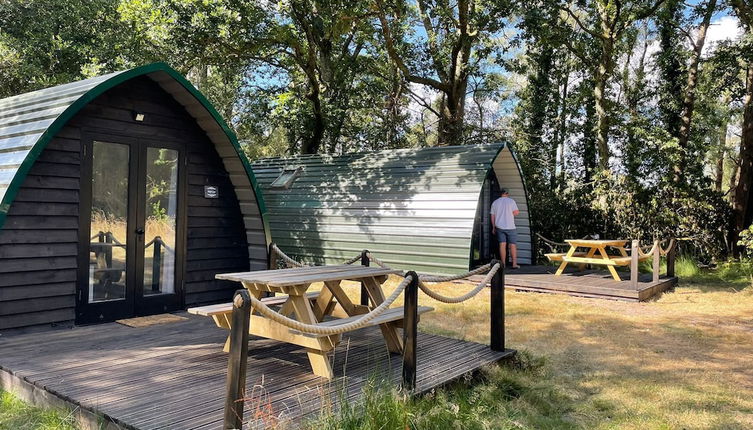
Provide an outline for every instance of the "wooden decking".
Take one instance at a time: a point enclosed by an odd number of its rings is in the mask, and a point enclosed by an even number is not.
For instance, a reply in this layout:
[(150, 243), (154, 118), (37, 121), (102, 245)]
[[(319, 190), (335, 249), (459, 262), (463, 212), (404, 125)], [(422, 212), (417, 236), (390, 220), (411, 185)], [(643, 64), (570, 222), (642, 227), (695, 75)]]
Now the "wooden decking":
[(606, 270), (586, 270), (582, 272), (569, 268), (561, 276), (555, 276), (556, 266), (521, 266), (520, 269), (505, 271), (505, 285), (507, 289), (541, 292), (567, 294), (577, 296), (633, 301), (645, 301), (675, 286), (677, 282), (677, 277), (660, 277), (659, 282), (654, 283), (650, 274), (642, 274), (638, 289), (634, 289), (628, 279), (629, 273), (619, 272), (622, 282), (616, 282)]
[[(115, 323), (95, 325), (41, 333), (0, 337), (0, 388), (17, 392), (24, 399), (47, 405), (80, 407), (79, 416), (90, 421), (87, 427), (98, 428), (96, 420), (103, 419), (112, 428), (163, 429), (221, 429), (223, 413), (227, 356), (221, 351), (227, 332), (218, 328), (207, 318), (183, 314), (188, 320), (135, 329)], [(296, 423), (314, 416), (326, 408), (336, 408), (343, 397), (356, 402), (369, 381), (397, 384), (401, 373), (401, 356), (388, 354), (378, 326), (347, 334), (333, 356), (336, 379), (329, 382), (312, 374), (304, 348), (271, 340), (251, 338), (247, 376), (247, 398), (245, 416), (250, 420), (252, 428), (264, 428), (280, 422)], [(421, 333), (418, 339), (417, 390), (423, 392), (446, 383), (483, 366), (511, 356), (515, 351), (493, 352), (489, 346)]]

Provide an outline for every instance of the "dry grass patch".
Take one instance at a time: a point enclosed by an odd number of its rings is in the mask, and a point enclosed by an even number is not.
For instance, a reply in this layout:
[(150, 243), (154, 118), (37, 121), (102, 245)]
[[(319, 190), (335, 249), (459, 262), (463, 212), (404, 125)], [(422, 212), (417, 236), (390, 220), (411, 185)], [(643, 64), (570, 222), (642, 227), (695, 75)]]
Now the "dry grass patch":
[[(514, 410), (498, 410), (500, 422), (511, 424), (495, 428), (558, 428), (571, 425), (576, 428), (614, 429), (753, 429), (753, 289), (748, 278), (734, 277), (734, 268), (728, 268), (731, 279), (724, 279), (724, 269), (717, 272), (698, 272), (675, 290), (647, 303), (622, 302), (557, 295), (506, 291), (506, 345), (546, 359), (541, 371), (529, 374), (502, 369), (504, 377), (488, 377), (476, 389), (453, 387), (452, 390), (472, 390), (467, 395), (488, 389), (483, 386), (512, 380), (527, 386), (527, 394), (511, 400)], [(436, 311), (422, 316), (420, 330), (483, 343), (489, 342), (489, 291), (485, 290), (467, 302), (457, 305), (439, 303), (421, 293), (420, 304), (435, 307)], [(445, 283), (432, 286), (443, 295), (461, 295), (473, 286)], [(345, 286), (355, 295), (359, 289), (356, 283)], [(394, 288), (399, 278), (388, 280), (387, 289)]]

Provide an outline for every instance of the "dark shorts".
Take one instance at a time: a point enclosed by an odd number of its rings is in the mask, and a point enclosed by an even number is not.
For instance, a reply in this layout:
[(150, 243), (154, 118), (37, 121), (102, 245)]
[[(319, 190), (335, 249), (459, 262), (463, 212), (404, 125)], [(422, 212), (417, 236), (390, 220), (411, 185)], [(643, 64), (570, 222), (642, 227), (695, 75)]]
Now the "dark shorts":
[(501, 243), (517, 244), (517, 233), (515, 229), (501, 229), (497, 228), (496, 231), (497, 240)]

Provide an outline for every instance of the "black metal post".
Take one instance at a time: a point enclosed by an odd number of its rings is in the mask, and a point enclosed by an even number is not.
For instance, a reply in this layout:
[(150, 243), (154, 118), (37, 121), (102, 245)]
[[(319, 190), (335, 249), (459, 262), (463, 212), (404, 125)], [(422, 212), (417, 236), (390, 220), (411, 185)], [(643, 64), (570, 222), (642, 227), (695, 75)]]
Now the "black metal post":
[(417, 342), (418, 306), (418, 274), (414, 271), (410, 271), (405, 275), (413, 278), (404, 291), (403, 348), (402, 383), (402, 389), (411, 392), (415, 389), (416, 383), (416, 364)]
[[(490, 348), (495, 351), (505, 351), (505, 343), (504, 320), (505, 316), (504, 301), (504, 290), (505, 286), (504, 273), (504, 265), (500, 265), (499, 269), (492, 278), (490, 284), (491, 291), (490, 310), (490, 325), (491, 329), (490, 336)], [(497, 260), (492, 260), (491, 267), (500, 262)]]
[[(107, 246), (105, 252), (105, 257), (106, 267), (108, 268), (112, 268), (113, 248), (113, 246)], [(112, 233), (108, 232), (109, 233), (105, 233), (105, 242), (109, 244), (114, 244)]]
[[(366, 288), (364, 282), (361, 282), (360, 304), (364, 306), (369, 306), (369, 296)], [(369, 250), (363, 250), (361, 254), (361, 265), (366, 267), (370, 267)]]
[(162, 242), (161, 237), (157, 236), (153, 242), (153, 257), (152, 266), (153, 264), (152, 273), (152, 291), (157, 292), (160, 290), (161, 276), (162, 256), (161, 254), (162, 248)]
[(228, 361), (226, 400), (224, 414), (224, 429), (242, 429), (246, 378), (251, 301), (250, 295), (247, 290), (243, 289), (235, 292), (233, 301), (232, 324), (230, 334), (230, 349)]

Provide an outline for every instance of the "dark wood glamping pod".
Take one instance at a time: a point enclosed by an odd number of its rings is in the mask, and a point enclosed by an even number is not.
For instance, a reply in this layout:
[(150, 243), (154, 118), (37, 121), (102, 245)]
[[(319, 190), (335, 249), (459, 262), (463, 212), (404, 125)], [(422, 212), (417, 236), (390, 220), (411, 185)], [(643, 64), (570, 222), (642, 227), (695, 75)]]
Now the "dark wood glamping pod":
[(239, 147), (236, 137), (210, 103), (182, 76), (165, 64), (158, 63), (0, 100), (0, 331), (41, 329), (52, 326), (102, 322), (181, 309), (192, 305), (230, 300), (237, 285), (213, 279), (216, 273), (266, 269), (268, 239), (260, 194), (248, 162)]

